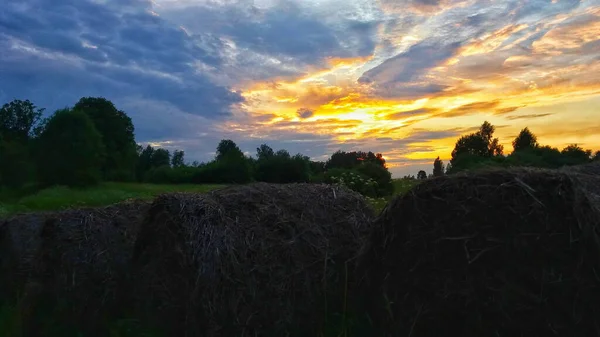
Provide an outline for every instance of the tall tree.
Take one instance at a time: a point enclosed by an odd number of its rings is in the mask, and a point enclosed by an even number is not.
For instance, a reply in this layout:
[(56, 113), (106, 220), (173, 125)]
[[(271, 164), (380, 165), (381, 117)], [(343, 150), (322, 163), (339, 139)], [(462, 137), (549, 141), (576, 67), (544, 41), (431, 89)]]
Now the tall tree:
[(28, 100), (13, 100), (12, 102), (4, 104), (0, 109), (0, 185), (7, 186), (11, 188), (18, 188), (33, 178), (34, 164), (31, 153), (33, 143), (30, 141), (37, 136), (42, 125), (42, 116), (44, 109), (37, 108), (33, 103)]
[(478, 132), (460, 137), (456, 143), (452, 155), (451, 163), (455, 164), (457, 157), (464, 155), (486, 158), (494, 156), (498, 156), (503, 154), (503, 147), (499, 142), (498, 138), (492, 138), (496, 128), (488, 122), (486, 120), (480, 127)]
[(221, 160), (227, 157), (244, 157), (243, 153), (234, 141), (227, 139), (225, 139), (220, 141), (217, 147), (216, 156), (216, 160)]
[(427, 178), (427, 174), (424, 170), (420, 170), (417, 175), (417, 179), (422, 180), (428, 179)]
[(536, 136), (526, 127), (520, 131), (519, 135), (513, 140), (512, 144), (515, 152), (524, 150), (537, 148), (539, 145)]
[(260, 160), (265, 160), (270, 158), (274, 156), (274, 150), (266, 144), (261, 144), (257, 149), (257, 159)]
[(600, 150), (598, 151), (594, 154), (594, 155), (592, 159), (594, 161), (600, 161)]
[(64, 109), (56, 112), (48, 121), (43, 131), (37, 140), (38, 144), (37, 149), (38, 170), (39, 178), (42, 183), (53, 185), (82, 186), (94, 184), (100, 181), (101, 175), (100, 168), (104, 158), (105, 150), (101, 136), (88, 116), (81, 112), (68, 109)]
[(589, 162), (592, 158), (592, 150), (585, 150), (576, 144), (571, 144), (564, 148), (561, 153), (566, 165), (574, 165), (581, 164)]
[(30, 139), (35, 134), (36, 128), (41, 122), (44, 109), (37, 108), (33, 103), (28, 100), (14, 100), (3, 105), (0, 109), (0, 138), (6, 141), (17, 141), (23, 143)]
[(175, 150), (173, 153), (171, 160), (171, 166), (174, 167), (180, 167), (185, 166), (184, 159), (185, 154), (184, 151), (180, 150)]
[(154, 150), (151, 159), (151, 168), (155, 168), (163, 166), (170, 166), (171, 162), (171, 156), (170, 152), (166, 149), (160, 148)]
[(442, 160), (438, 156), (435, 160), (433, 166), (434, 166), (433, 171), (433, 176), (436, 177), (443, 176), (444, 174), (444, 165)]
[(115, 179), (119, 180), (126, 179), (128, 174), (132, 178), (136, 163), (136, 146), (134, 134), (134, 127), (131, 119), (125, 112), (118, 110), (112, 102), (102, 97), (82, 97), (75, 105), (73, 109), (81, 111), (88, 115), (101, 135), (106, 151), (106, 156), (105, 161), (102, 166), (102, 172), (107, 179)]

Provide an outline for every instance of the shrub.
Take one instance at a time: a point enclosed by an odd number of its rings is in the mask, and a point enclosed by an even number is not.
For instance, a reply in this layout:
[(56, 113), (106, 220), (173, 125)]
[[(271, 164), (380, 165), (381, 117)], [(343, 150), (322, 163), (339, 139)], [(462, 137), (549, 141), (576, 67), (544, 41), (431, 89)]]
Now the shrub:
[(343, 169), (329, 169), (325, 175), (325, 182), (331, 184), (338, 184), (346, 187), (368, 197), (377, 197), (378, 183), (373, 179), (355, 170)]
[(252, 172), (250, 163), (248, 159), (244, 157), (232, 156), (226, 156), (224, 158), (210, 162), (201, 166), (192, 174), (192, 182), (197, 184), (210, 183), (224, 184), (239, 183), (249, 183), (252, 179)]
[(357, 171), (365, 176), (373, 179), (377, 184), (376, 188), (377, 196), (384, 196), (393, 194), (394, 188), (392, 182), (391, 173), (384, 167), (380, 165), (376, 164), (372, 162), (365, 162), (357, 167)]
[(297, 155), (293, 157), (275, 155), (268, 158), (258, 160), (255, 167), (255, 176), (257, 181), (273, 183), (285, 183), (308, 182), (310, 177), (309, 162), (301, 156)]

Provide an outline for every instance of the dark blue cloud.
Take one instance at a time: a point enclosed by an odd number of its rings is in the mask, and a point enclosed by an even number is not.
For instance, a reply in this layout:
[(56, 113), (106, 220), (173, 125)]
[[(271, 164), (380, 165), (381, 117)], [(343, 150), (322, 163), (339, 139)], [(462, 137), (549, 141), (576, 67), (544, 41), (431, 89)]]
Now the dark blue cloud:
[(354, 57), (372, 55), (378, 41), (377, 32), (380, 21), (363, 21), (355, 19), (339, 19), (334, 22), (328, 21), (317, 12), (312, 12), (291, 2), (283, 1), (272, 7), (260, 10), (254, 7), (245, 7), (239, 4), (235, 6), (219, 5), (198, 5), (175, 9), (166, 9), (161, 15), (181, 23), (193, 32), (209, 31), (229, 39), (235, 43), (238, 48), (242, 48), (271, 57), (283, 58), (290, 64), (313, 65), (328, 57)]
[(461, 45), (461, 43), (452, 43), (444, 45), (438, 45), (425, 41), (412, 46), (406, 51), (385, 61), (378, 66), (365, 72), (358, 82), (367, 83), (374, 82), (378, 84), (395, 83), (400, 82), (400, 83), (413, 81), (423, 74), (443, 61), (452, 57)]
[[(49, 110), (72, 105), (82, 96), (102, 96), (117, 102), (133, 97), (167, 103), (185, 113), (195, 114), (213, 119), (229, 115), (232, 105), (244, 101), (241, 95), (213, 82), (206, 74), (199, 72), (197, 66), (218, 67), (224, 61), (219, 52), (222, 43), (218, 38), (207, 34), (189, 35), (177, 26), (173, 25), (150, 12), (152, 2), (145, 0), (111, 0), (101, 3), (85, 0), (6, 0), (0, 13), (0, 98), (5, 101), (17, 98), (26, 98)], [(139, 114), (138, 110), (129, 113)]]

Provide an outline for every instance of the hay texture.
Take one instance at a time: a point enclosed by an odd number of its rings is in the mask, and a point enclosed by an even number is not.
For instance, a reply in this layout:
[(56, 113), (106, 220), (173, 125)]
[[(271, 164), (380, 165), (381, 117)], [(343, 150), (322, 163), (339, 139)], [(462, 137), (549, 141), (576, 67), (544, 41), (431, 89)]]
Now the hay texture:
[(145, 316), (161, 324), (160, 328), (169, 336), (316, 336), (318, 332), (335, 313), (343, 314), (348, 288), (352, 288), (353, 259), (366, 238), (373, 212), (362, 196), (345, 188), (310, 184), (275, 185), (261, 183), (252, 185), (231, 187), (205, 194), (169, 194), (156, 198), (140, 231), (134, 258), (139, 274), (135, 287), (136, 299), (146, 312)]
[(428, 180), (420, 184), (406, 195), (391, 202), (376, 221), (368, 244), (362, 252), (358, 269), (364, 297), (372, 300), (364, 304), (375, 322), (373, 336), (468, 336), (600, 336), (600, 275), (598, 226), (600, 222), (598, 204), (594, 200), (598, 181), (596, 177), (556, 171), (519, 169), (506, 171), (497, 170), (465, 174)]
[(104, 336), (108, 334), (104, 329), (116, 316), (124, 306), (121, 289), (128, 280), (132, 252), (139, 225), (150, 203), (139, 201), (130, 201), (102, 208), (76, 209), (44, 214), (44, 221), (39, 234), (39, 247), (35, 253), (33, 263), (28, 263), (31, 268), (24, 292), (29, 294), (29, 298), (23, 299), (26, 305), (24, 316), (28, 336), (36, 336), (49, 333), (50, 328), (57, 333), (80, 332), (85, 336)]
[(20, 296), (23, 291), (23, 286), (27, 281), (31, 273), (35, 256), (38, 252), (41, 241), (40, 235), (46, 215), (43, 213), (32, 213), (13, 216), (0, 221), (0, 302), (5, 301), (11, 304)]

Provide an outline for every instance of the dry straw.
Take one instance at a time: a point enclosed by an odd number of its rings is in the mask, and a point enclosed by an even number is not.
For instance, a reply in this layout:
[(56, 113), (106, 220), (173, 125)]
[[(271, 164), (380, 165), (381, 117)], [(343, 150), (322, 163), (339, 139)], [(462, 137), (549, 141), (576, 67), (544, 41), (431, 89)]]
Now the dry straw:
[(347, 297), (346, 288), (353, 280), (347, 277), (346, 269), (363, 243), (373, 214), (363, 197), (347, 189), (335, 186), (307, 184), (278, 185), (254, 184), (223, 189), (206, 194), (174, 194), (164, 195), (155, 200), (143, 225), (136, 245), (134, 261), (138, 274), (134, 290), (141, 314), (159, 325), (170, 336), (317, 336), (327, 323), (326, 319), (336, 313), (343, 314)]
[(133, 201), (102, 208), (76, 209), (54, 212), (20, 215), (8, 220), (5, 224), (9, 233), (3, 249), (10, 249), (13, 253), (10, 265), (15, 268), (6, 272), (20, 281), (17, 291), (21, 295), (19, 308), (24, 323), (25, 335), (36, 336), (50, 327), (72, 331), (81, 331), (86, 336), (103, 335), (100, 328), (114, 318), (123, 305), (119, 287), (126, 281), (134, 243), (139, 223), (149, 204), (145, 202)]
[[(523, 169), (493, 170), (433, 179), (420, 184), (408, 194), (391, 202), (376, 221), (368, 244), (362, 252), (358, 269), (364, 301), (360, 304), (369, 311), (375, 323), (373, 336), (405, 336), (418, 337), (441, 336), (600, 336), (600, 249), (599, 236), (600, 212), (598, 200), (600, 181), (597, 175), (576, 173), (579, 169), (559, 171)], [(593, 173), (588, 166), (586, 172)]]

